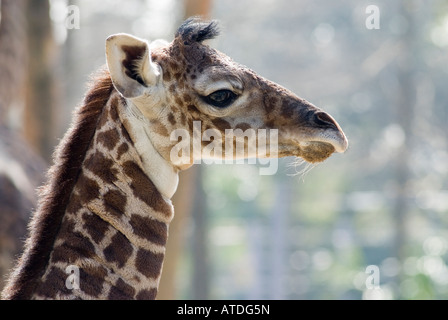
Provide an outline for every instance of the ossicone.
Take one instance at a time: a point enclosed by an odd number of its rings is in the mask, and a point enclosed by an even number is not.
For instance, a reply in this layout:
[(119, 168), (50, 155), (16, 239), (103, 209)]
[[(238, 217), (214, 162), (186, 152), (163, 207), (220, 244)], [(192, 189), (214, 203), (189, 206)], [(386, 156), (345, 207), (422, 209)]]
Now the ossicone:
[(200, 43), (206, 40), (212, 39), (218, 36), (220, 32), (219, 29), (217, 20), (207, 21), (204, 20), (199, 17), (191, 17), (184, 22), (179, 28), (176, 33), (176, 38), (180, 37), (183, 40), (184, 44)]

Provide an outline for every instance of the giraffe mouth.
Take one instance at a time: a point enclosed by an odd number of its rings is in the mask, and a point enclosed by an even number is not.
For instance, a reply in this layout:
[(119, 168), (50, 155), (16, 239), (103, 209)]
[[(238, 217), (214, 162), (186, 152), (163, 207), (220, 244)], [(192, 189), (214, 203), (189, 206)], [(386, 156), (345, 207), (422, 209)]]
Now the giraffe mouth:
[(344, 153), (348, 147), (348, 141), (343, 132), (320, 132), (319, 134), (302, 137), (298, 139), (292, 139), (285, 143), (279, 152), (281, 156), (294, 156), (299, 157), (310, 163), (317, 163), (322, 162), (328, 158), (334, 153)]
[(296, 143), (291, 143), (280, 145), (278, 152), (278, 157), (284, 157), (293, 156), (301, 158), (310, 163), (317, 163), (322, 162), (331, 156), (335, 152), (337, 152), (335, 146), (329, 142), (315, 141), (308, 141), (306, 142)]
[(308, 162), (313, 163), (321, 162), (325, 160), (329, 157), (334, 153), (342, 153), (346, 151), (348, 147), (348, 141), (344, 133), (340, 130), (327, 130), (320, 133), (313, 137), (310, 137), (304, 141), (299, 141), (299, 156)]
[(337, 152), (335, 146), (331, 143), (319, 141), (311, 141), (309, 142), (301, 143), (298, 152), (298, 156), (302, 158), (306, 161), (310, 163), (316, 163), (321, 162), (325, 160), (331, 156), (335, 152)]

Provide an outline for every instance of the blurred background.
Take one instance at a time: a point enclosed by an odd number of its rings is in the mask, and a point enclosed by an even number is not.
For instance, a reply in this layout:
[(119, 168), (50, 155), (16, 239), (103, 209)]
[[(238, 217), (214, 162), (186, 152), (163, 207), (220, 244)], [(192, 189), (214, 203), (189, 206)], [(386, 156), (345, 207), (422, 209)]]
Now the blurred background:
[[(68, 127), (72, 111), (82, 100), (90, 74), (105, 63), (104, 44), (106, 36), (123, 31), (151, 40), (162, 38), (171, 41), (178, 26), (187, 16), (198, 15), (220, 20), (222, 33), (211, 45), (265, 77), (282, 85), (327, 111), (339, 122), (349, 139), (350, 147), (346, 154), (337, 154), (315, 167), (294, 165), (295, 159), (281, 159), (276, 175), (260, 176), (257, 165), (197, 165), (181, 174), (181, 183), (173, 200), (175, 208), (158, 299), (448, 299), (448, 89), (448, 2), (443, 0), (360, 1), (302, 0), (99, 0), (1, 0), (0, 41), (0, 275), (2, 279), (20, 250), (30, 212), (35, 206), (35, 190), (42, 182), (54, 148)], [(365, 10), (371, 5), (376, 6), (373, 11)]]

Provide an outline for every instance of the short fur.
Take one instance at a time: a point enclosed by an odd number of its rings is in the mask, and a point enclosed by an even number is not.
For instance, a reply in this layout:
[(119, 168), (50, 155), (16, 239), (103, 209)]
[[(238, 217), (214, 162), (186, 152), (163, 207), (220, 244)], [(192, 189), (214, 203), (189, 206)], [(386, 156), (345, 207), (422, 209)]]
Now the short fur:
[(40, 189), (40, 200), (36, 211), (29, 226), (30, 236), (25, 245), (25, 250), (5, 289), (2, 294), (2, 299), (28, 299), (32, 293), (38, 279), (42, 276), (49, 258), (55, 238), (59, 230), (71, 193), (80, 173), (81, 166), (87, 150), (94, 135), (98, 120), (107, 101), (111, 94), (113, 87), (108, 71), (102, 70), (96, 78), (91, 88), (86, 95), (83, 105), (75, 111), (74, 120), (71, 128), (67, 133), (54, 154), (54, 164), (49, 171), (46, 185)]

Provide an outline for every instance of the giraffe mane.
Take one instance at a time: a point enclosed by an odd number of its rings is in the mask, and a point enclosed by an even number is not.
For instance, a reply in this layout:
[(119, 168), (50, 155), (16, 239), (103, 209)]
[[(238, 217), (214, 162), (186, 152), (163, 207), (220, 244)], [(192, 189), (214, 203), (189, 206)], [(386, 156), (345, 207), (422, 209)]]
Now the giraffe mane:
[(199, 43), (203, 42), (203, 41), (212, 39), (218, 36), (220, 32), (218, 26), (218, 21), (214, 20), (207, 22), (198, 17), (192, 17), (188, 19), (181, 25), (176, 33), (176, 37), (180, 36), (185, 42), (190, 43), (198, 42)]
[(89, 146), (94, 135), (98, 120), (113, 90), (113, 85), (109, 73), (106, 68), (102, 68), (93, 79), (92, 84), (84, 99), (83, 104), (75, 110), (72, 125), (58, 146), (53, 156), (53, 165), (47, 173), (47, 183), (39, 189), (39, 202), (29, 226), (30, 237), (26, 240), (24, 252), (11, 276), (8, 284), (3, 292), (3, 298), (14, 299), (25, 299), (29, 298), (36, 284), (34, 279), (38, 279), (43, 273), (48, 262), (54, 241), (58, 233), (63, 216), (71, 194), (80, 173), (82, 164)]

